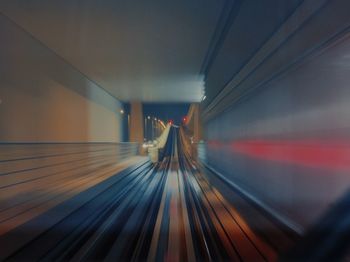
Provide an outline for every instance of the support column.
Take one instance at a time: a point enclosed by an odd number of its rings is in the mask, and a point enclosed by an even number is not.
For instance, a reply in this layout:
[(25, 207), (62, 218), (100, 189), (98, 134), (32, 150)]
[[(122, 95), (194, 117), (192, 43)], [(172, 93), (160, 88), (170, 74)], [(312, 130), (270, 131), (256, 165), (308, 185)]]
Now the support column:
[(140, 147), (143, 143), (144, 135), (144, 131), (143, 114), (142, 103), (140, 102), (131, 102), (130, 105), (130, 117), (129, 136), (130, 142), (136, 142), (140, 144)]
[(196, 158), (197, 156), (197, 150), (198, 144), (202, 139), (203, 134), (202, 133), (202, 126), (201, 119), (200, 104), (198, 103), (192, 103), (190, 107), (189, 112), (187, 116), (188, 117), (186, 125), (188, 129), (189, 129), (193, 136), (192, 138), (192, 142), (194, 143), (191, 148), (192, 153), (192, 157)]
[(193, 125), (194, 123), (193, 132), (193, 139), (195, 143), (198, 143), (201, 139), (202, 141), (202, 125), (200, 115), (200, 106), (199, 104), (195, 104), (194, 106), (193, 119)]

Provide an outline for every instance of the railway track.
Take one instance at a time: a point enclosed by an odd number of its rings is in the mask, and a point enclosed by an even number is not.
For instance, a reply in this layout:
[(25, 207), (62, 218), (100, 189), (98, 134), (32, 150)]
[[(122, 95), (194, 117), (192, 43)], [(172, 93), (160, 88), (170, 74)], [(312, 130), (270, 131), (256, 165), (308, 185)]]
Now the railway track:
[[(178, 129), (172, 128), (164, 152), (164, 159), (154, 166), (148, 162), (137, 166), (131, 167), (55, 208), (22, 226), (0, 237), (0, 260), (15, 261), (53, 261), (171, 261), (276, 261), (277, 253), (275, 249), (263, 241), (253, 231), (235, 209), (208, 181), (198, 166), (190, 157), (186, 149), (186, 143)], [(57, 222), (52, 222), (51, 217), (56, 217)], [(62, 215), (58, 220), (57, 214)]]

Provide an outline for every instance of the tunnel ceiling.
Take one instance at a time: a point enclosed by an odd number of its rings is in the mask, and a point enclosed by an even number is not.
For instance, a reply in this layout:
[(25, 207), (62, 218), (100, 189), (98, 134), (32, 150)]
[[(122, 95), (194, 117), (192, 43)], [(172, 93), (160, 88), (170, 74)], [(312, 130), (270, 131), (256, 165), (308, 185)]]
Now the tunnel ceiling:
[(59, 56), (65, 60), (68, 66), (73, 66), (101, 87), (122, 101), (139, 100), (150, 102), (189, 102), (198, 101), (202, 98), (203, 78), (201, 74), (201, 68), (225, 2), (224, 0), (190, 0), (120, 1), (113, 0), (93, 1), (78, 1), (74, 0), (54, 1), (21, 0), (0, 1), (0, 9), (1, 13)]
[[(341, 33), (348, 24), (347, 3), (343, 1), (294, 0), (284, 1), (277, 0), (261, 1), (226, 0), (160, 0), (142, 1), (130, 0), (126, 1), (116, 0), (85, 1), (71, 0), (51, 1), (29, 0), (0, 0), (0, 13), (64, 60), (68, 67), (76, 68), (88, 78), (117, 98), (123, 101), (139, 100), (152, 103), (185, 102), (199, 102), (203, 97), (205, 88), (206, 100), (202, 101), (204, 122), (209, 119), (264, 85), (264, 84), (301, 61), (304, 54), (314, 51), (313, 46), (317, 43), (325, 45), (330, 37)], [(330, 16), (333, 23), (327, 22)]]

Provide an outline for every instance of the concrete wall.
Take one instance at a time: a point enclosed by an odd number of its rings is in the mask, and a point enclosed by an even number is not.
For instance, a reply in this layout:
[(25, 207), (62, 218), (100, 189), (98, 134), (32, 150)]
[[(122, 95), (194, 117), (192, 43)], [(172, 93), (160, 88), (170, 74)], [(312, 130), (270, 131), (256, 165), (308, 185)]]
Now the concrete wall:
[[(236, 33), (232, 39), (230, 31), (220, 44), (207, 75), (207, 99), (203, 103), (202, 117), (205, 126), (206, 144), (207, 149), (199, 152), (201, 157), (221, 173), (228, 181), (237, 185), (248, 195), (289, 227), (300, 233), (314, 223), (335, 202), (350, 188), (350, 103), (349, 75), (350, 34), (349, 1), (341, 0), (307, 0), (288, 3), (271, 1), (272, 5), (277, 4), (273, 19), (269, 14), (272, 9), (267, 12), (268, 5), (256, 12), (247, 12), (247, 4), (244, 0), (237, 16), (229, 29), (247, 33), (249, 37)], [(247, 23), (238, 23), (244, 13), (247, 21), (255, 26), (246, 28)], [(253, 47), (250, 42), (261, 44)]]
[(123, 117), (119, 112), (121, 103), (102, 89), (85, 75), (75, 68), (44, 45), (3, 16), (0, 16), (0, 95), (1, 102), (0, 107), (0, 142), (36, 142), (40, 141), (63, 142), (117, 142), (121, 140), (121, 117)]
[(253, 92), (220, 115), (208, 121), (205, 127), (207, 142), (206, 161), (247, 192), (263, 202), (301, 231), (316, 221), (322, 213), (350, 188), (350, 87), (350, 34), (328, 45), (327, 47), (284, 74)]

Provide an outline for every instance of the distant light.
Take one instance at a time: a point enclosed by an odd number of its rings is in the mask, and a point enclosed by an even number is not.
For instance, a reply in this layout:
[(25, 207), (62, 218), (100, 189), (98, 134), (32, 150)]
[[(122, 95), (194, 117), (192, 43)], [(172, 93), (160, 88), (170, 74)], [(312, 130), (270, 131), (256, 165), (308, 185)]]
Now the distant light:
[(202, 99), (203, 102), (206, 98), (205, 94)]
[(157, 121), (157, 118), (154, 118), (155, 121)]
[(147, 119), (151, 119), (150, 115), (149, 117), (148, 115)]
[(185, 117), (187, 116), (183, 117), (183, 122), (186, 123), (187, 121), (187, 117)]
[(124, 110), (122, 108), (120, 111), (121, 114), (124, 114)]

